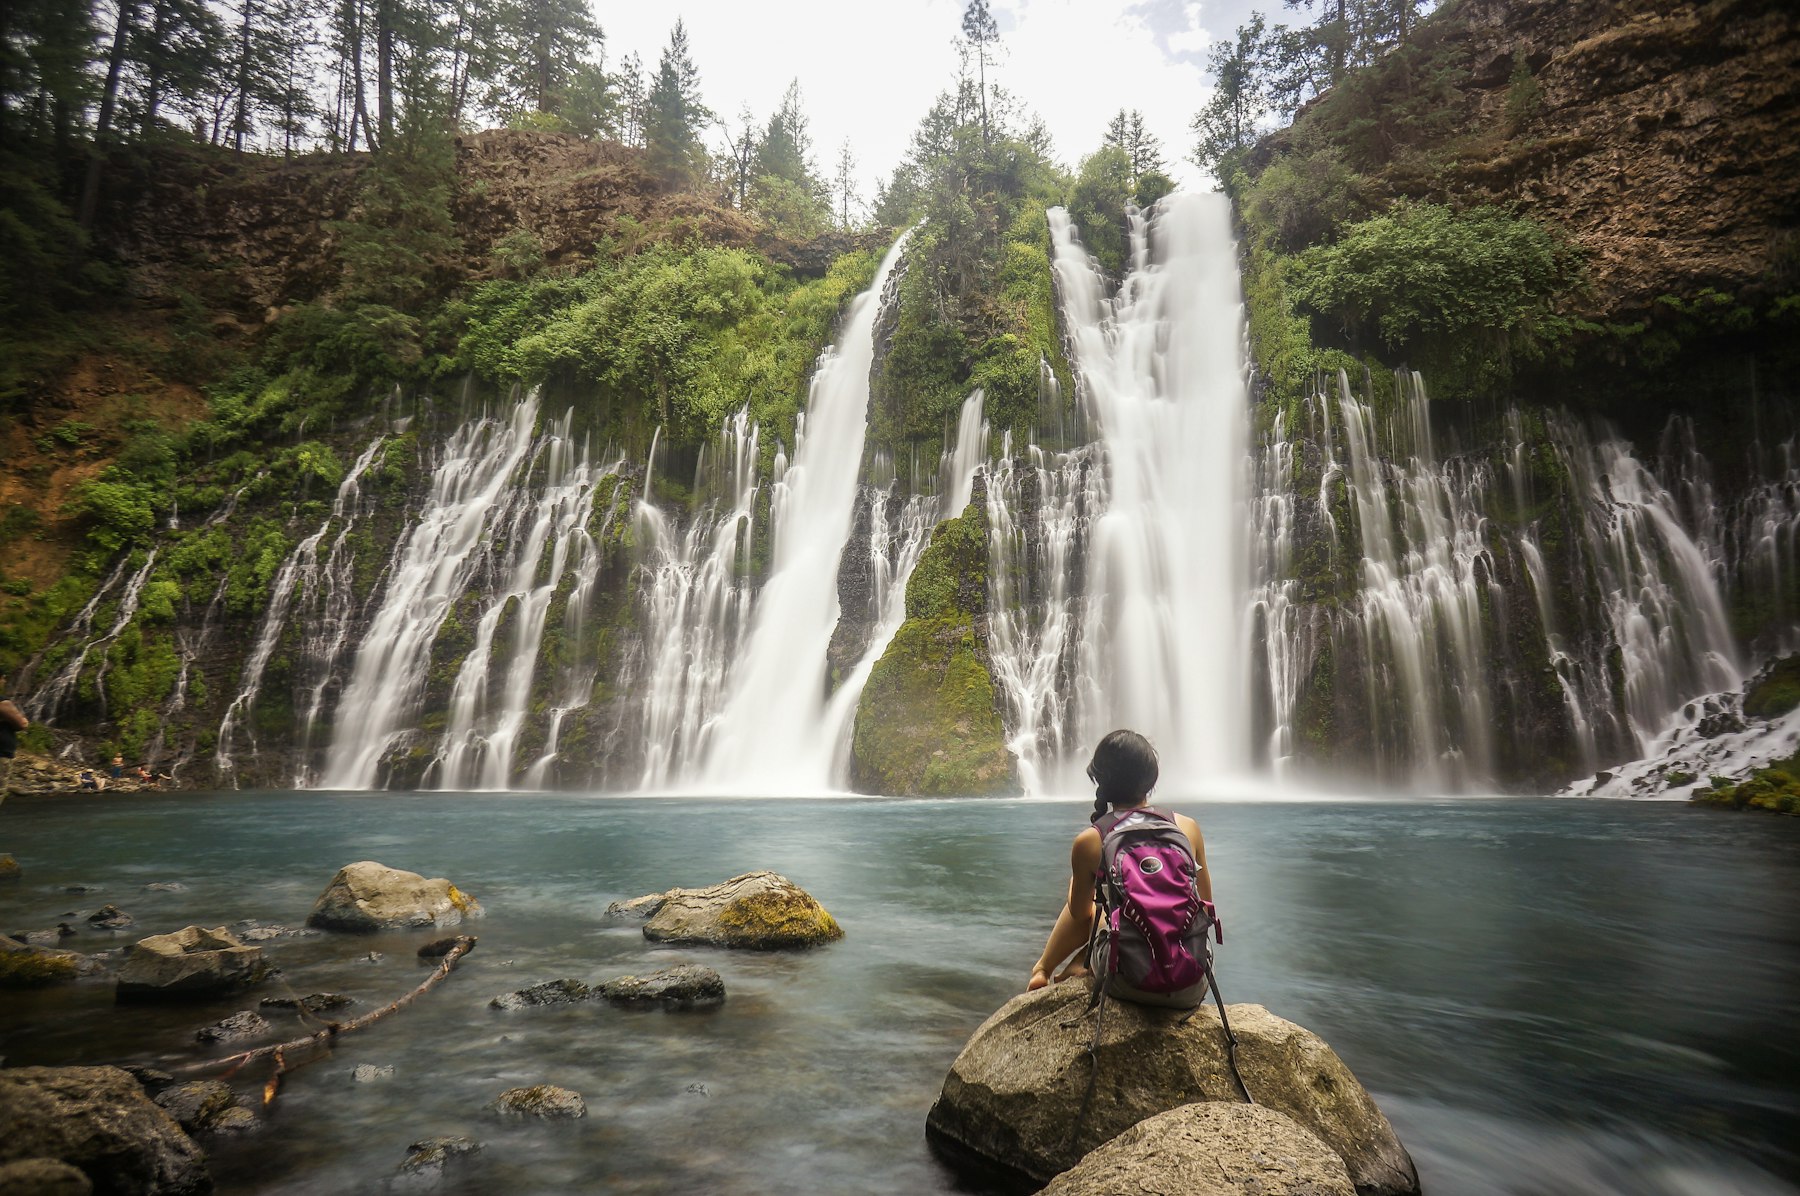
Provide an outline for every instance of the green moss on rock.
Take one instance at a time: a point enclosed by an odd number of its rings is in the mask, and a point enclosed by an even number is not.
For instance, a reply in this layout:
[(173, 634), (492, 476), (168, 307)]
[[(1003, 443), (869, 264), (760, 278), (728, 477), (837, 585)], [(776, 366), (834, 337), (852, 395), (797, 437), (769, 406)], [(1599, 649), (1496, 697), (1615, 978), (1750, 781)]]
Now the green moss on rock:
[(1777, 661), (1766, 675), (1759, 678), (1746, 693), (1743, 708), (1745, 714), (1762, 718), (1778, 718), (1800, 706), (1800, 656), (1790, 656)]
[(874, 668), (860, 698), (853, 735), (852, 784), (861, 791), (910, 796), (996, 795), (1019, 792), (1016, 762), (1008, 750), (984, 646), (987, 527), (984, 495), (978, 495), (960, 517), (939, 524), (908, 583), (906, 598), (907, 619)]

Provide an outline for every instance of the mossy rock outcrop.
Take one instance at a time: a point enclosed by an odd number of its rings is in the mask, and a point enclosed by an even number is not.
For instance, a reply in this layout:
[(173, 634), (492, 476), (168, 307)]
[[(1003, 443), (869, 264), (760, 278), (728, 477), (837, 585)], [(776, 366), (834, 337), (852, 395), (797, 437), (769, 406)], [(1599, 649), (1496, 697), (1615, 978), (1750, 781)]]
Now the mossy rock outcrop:
[(654, 942), (766, 950), (814, 946), (843, 938), (843, 931), (836, 921), (812, 896), (785, 877), (769, 871), (756, 871), (699, 889), (675, 889), (611, 906), (608, 912), (618, 917), (647, 917), (642, 934)]
[(852, 784), (858, 791), (903, 796), (981, 796), (1019, 793), (1016, 761), (1007, 748), (986, 646), (986, 599), (988, 532), (984, 485), (979, 477), (973, 499), (959, 517), (939, 523), (908, 582), (906, 594), (906, 619), (872, 671), (859, 700), (853, 735)]

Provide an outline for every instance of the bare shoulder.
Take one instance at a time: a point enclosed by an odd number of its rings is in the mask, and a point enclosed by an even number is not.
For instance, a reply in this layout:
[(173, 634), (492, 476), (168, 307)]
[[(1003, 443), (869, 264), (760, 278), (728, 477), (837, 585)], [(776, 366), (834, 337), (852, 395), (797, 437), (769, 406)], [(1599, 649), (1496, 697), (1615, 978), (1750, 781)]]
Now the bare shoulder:
[(1184, 814), (1175, 813), (1174, 817), (1177, 825), (1197, 850), (1201, 849), (1203, 842), (1203, 835), (1200, 827), (1196, 820)]
[(1074, 838), (1071, 848), (1071, 861), (1077, 871), (1084, 871), (1097, 866), (1101, 856), (1102, 838), (1097, 828), (1090, 826), (1082, 831)]

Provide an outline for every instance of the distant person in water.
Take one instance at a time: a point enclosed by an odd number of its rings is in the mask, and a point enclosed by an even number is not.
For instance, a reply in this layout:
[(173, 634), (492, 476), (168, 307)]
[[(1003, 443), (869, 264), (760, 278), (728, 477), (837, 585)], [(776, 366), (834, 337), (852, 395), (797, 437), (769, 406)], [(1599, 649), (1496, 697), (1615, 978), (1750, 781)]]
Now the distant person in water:
[[(1085, 954), (1095, 914), (1095, 886), (1102, 859), (1102, 838), (1100, 830), (1092, 824), (1073, 839), (1070, 855), (1070, 876), (1066, 901), (1028, 982), (1028, 991), (1091, 972)], [(1158, 780), (1159, 768), (1156, 750), (1144, 736), (1129, 730), (1115, 730), (1101, 739), (1087, 768), (1087, 775), (1097, 788), (1091, 821), (1098, 822), (1110, 813), (1145, 807)], [(1205, 863), (1204, 839), (1196, 821), (1175, 812), (1171, 817), (1188, 841), (1199, 870), (1196, 886), (1202, 901), (1212, 901), (1210, 876)]]
[(0, 801), (4, 800), (7, 791), (12, 763), (18, 745), (18, 733), (30, 726), (29, 720), (18, 706), (8, 699), (0, 698)]

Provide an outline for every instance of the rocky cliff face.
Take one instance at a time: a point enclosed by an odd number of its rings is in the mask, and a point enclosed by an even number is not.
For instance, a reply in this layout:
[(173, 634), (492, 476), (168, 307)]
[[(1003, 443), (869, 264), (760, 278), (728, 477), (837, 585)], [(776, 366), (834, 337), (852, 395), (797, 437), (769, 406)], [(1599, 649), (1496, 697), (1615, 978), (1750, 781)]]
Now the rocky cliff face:
[[(170, 301), (204, 271), (221, 305), (258, 319), (270, 318), (283, 307), (320, 298), (338, 281), (339, 245), (331, 224), (355, 215), (360, 177), (372, 162), (369, 154), (318, 153), (286, 160), (252, 156), (232, 158), (210, 153), (170, 153), (142, 175), (139, 195), (108, 233), (112, 246), (127, 266), (137, 295), (154, 303)], [(884, 241), (882, 237), (831, 233), (810, 241), (792, 241), (723, 204), (694, 194), (665, 192), (646, 168), (642, 150), (558, 133), (494, 130), (456, 137), (452, 214), (461, 243), (461, 271), (471, 280), (493, 275), (495, 245), (520, 229), (532, 234), (547, 264), (573, 267), (591, 259), (601, 238), (645, 236), (676, 224), (706, 244), (754, 249), (805, 276), (821, 276), (841, 253)]]
[[(1377, 180), (1396, 193), (1448, 201), (1459, 207), (1485, 202), (1511, 205), (1565, 231), (1587, 251), (1592, 288), (1579, 304), (1589, 316), (1621, 320), (1649, 311), (1660, 296), (1690, 297), (1707, 287), (1741, 298), (1785, 293), (1800, 285), (1800, 12), (1775, 0), (1713, 0), (1709, 3), (1668, 3), (1661, 0), (1462, 0), (1445, 6), (1418, 34), (1419, 57), (1392, 55), (1376, 68), (1401, 95), (1413, 84), (1392, 77), (1420, 60), (1451, 69), (1459, 80), (1444, 102), (1461, 109), (1455, 119), (1395, 133)], [(1273, 147), (1300, 145), (1343, 124), (1347, 97), (1329, 93), (1305, 110)]]

